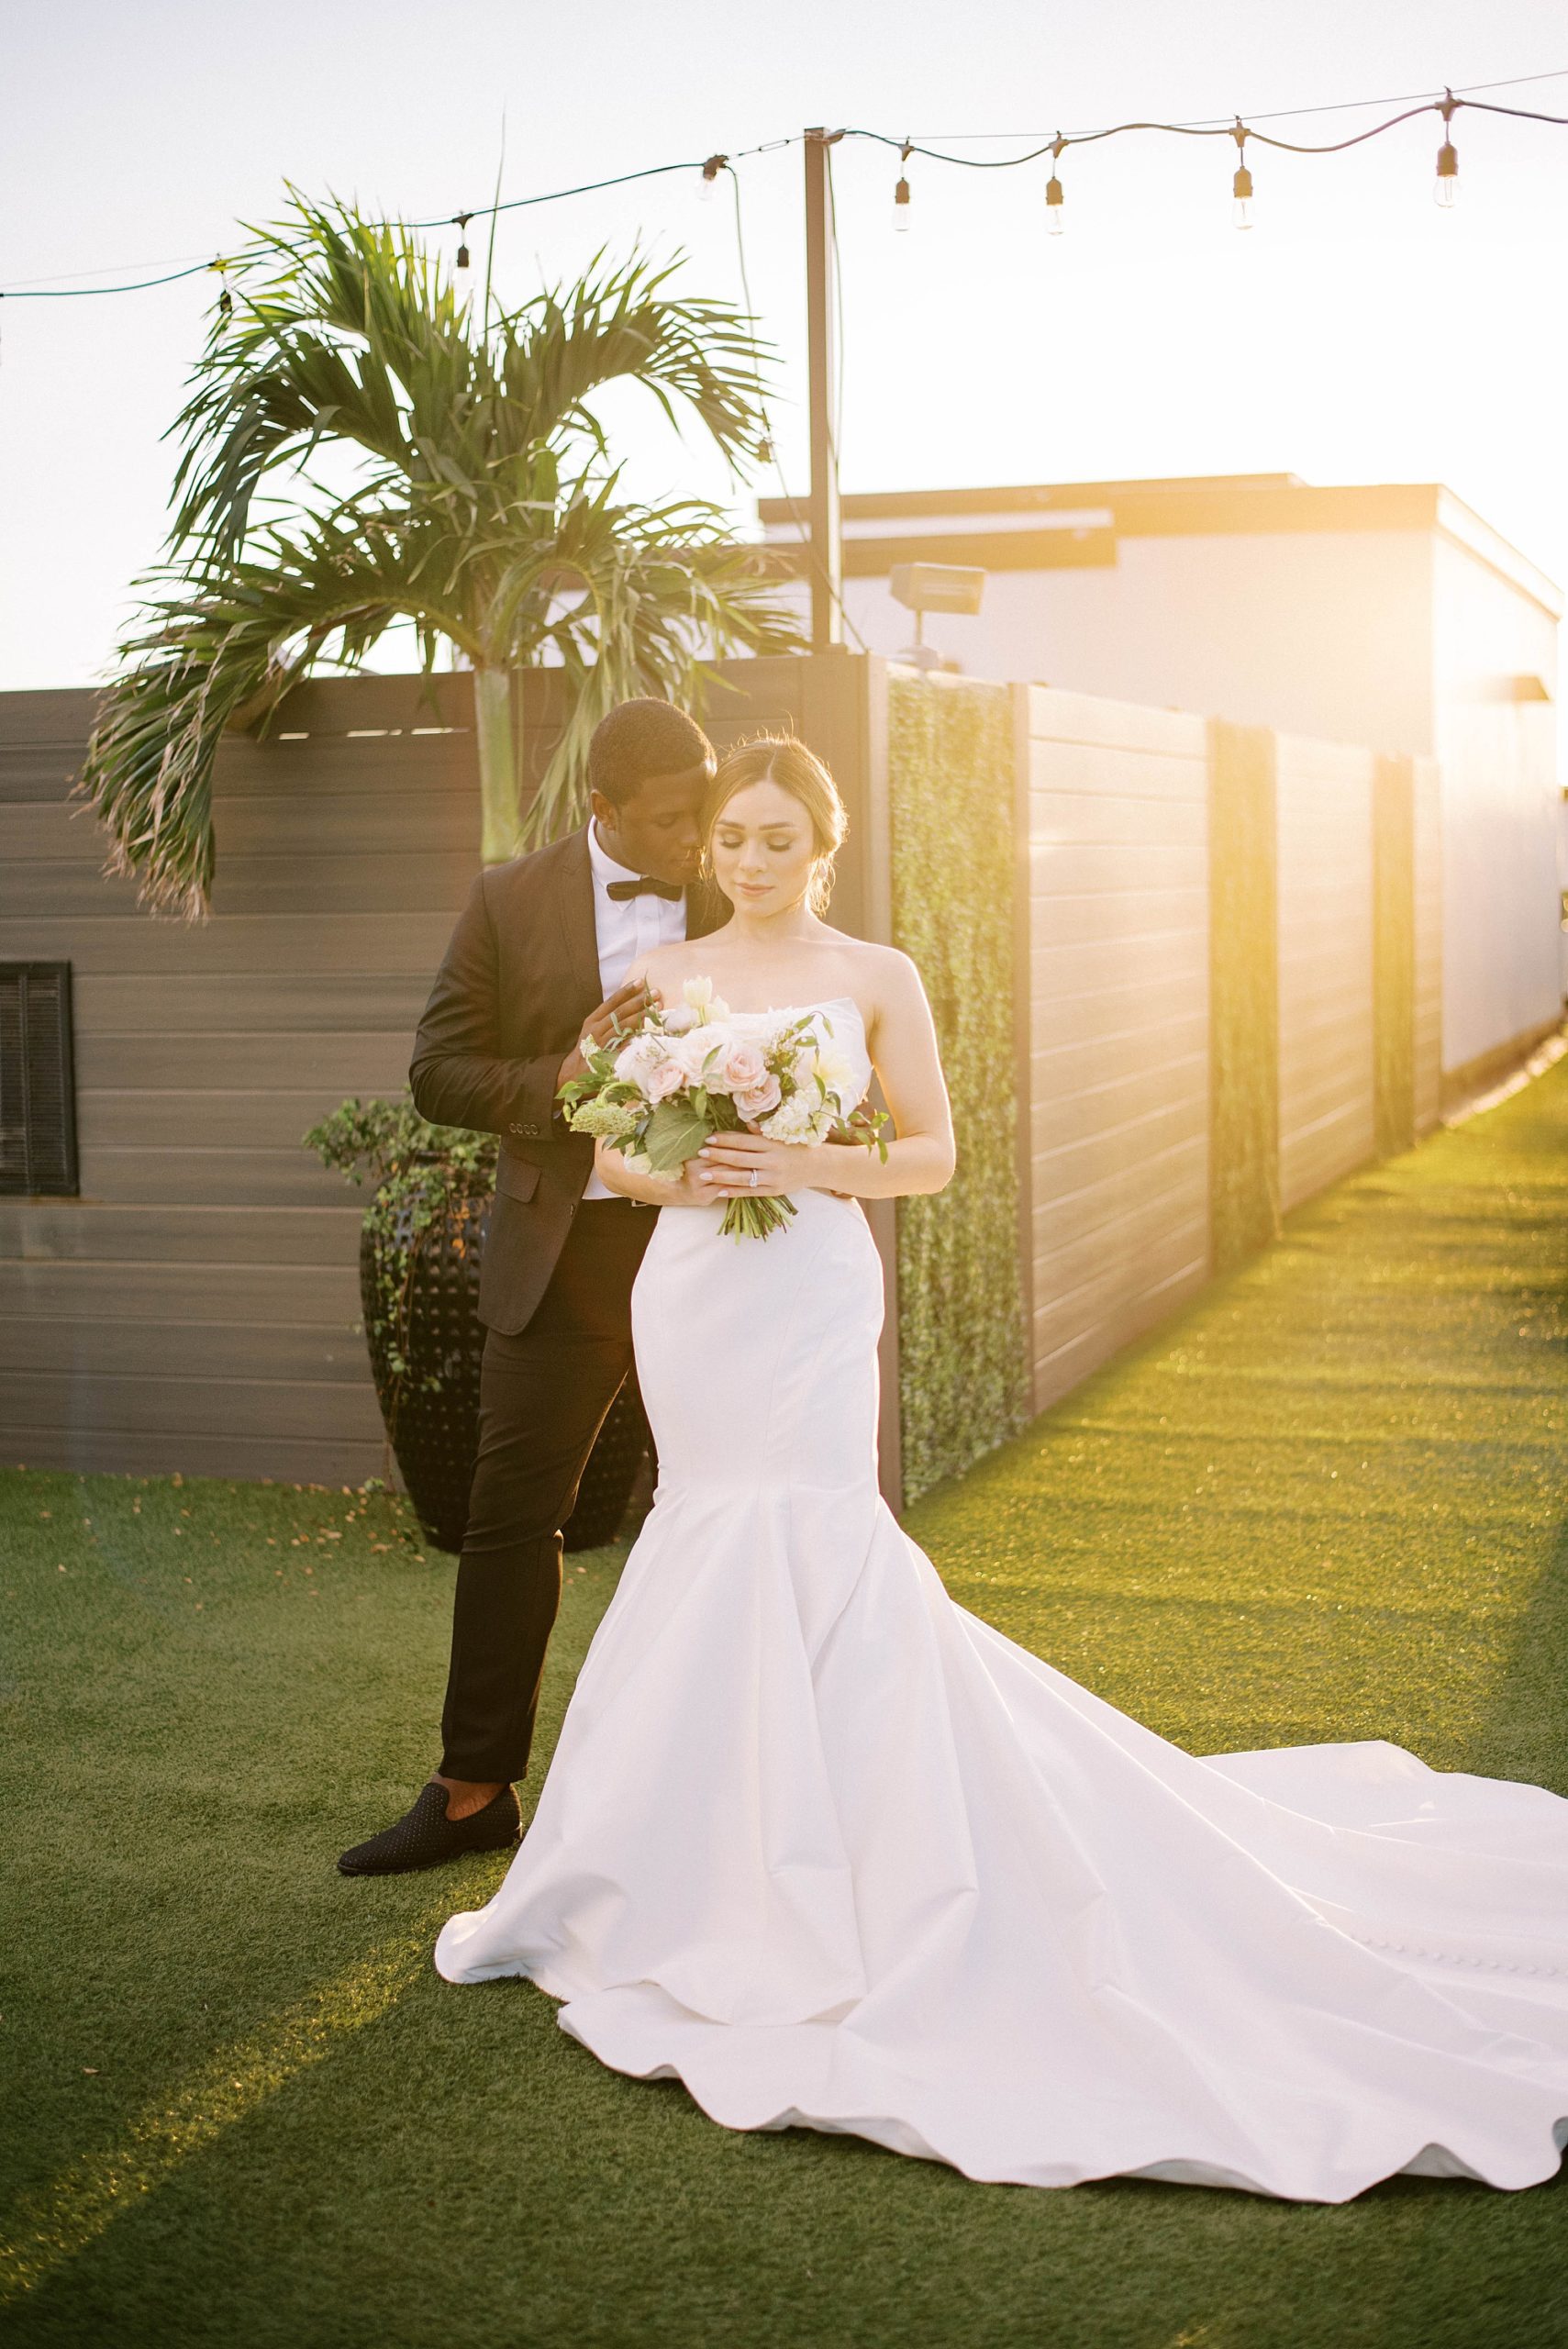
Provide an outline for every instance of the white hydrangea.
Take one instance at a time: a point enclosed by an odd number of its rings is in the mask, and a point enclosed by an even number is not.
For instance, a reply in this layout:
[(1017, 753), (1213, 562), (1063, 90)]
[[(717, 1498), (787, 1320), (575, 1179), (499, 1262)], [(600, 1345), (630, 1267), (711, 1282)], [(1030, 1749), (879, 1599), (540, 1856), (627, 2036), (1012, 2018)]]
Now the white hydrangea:
[(770, 1139), (785, 1143), (808, 1143), (821, 1141), (826, 1130), (827, 1120), (820, 1103), (814, 1095), (804, 1090), (795, 1094), (762, 1122), (760, 1130)]

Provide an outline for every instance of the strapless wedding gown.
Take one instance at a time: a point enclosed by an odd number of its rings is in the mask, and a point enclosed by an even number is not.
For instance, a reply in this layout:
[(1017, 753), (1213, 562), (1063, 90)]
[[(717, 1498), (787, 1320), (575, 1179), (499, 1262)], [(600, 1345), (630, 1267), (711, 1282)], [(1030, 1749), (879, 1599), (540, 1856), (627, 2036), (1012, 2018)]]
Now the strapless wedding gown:
[[(983, 2179), (1056, 2187), (1120, 2173), (1335, 2203), (1396, 2172), (1476, 2178), (1514, 2189), (1551, 2176), (1568, 2136), (1568, 1801), (1534, 1787), (1437, 1772), (1381, 1742), (1195, 1758), (1166, 1743), (958, 1607), (879, 1497), (875, 1469), (880, 1262), (858, 1205), (804, 1191), (794, 1224), (764, 1241), (719, 1240), (717, 1208), (662, 1214), (633, 1293), (636, 1358), (661, 1461), (658, 1494), (581, 1673), (531, 1829), (495, 1898), (444, 1926), (435, 1964), (454, 1983), (524, 1975), (562, 2002), (561, 2026), (621, 2073), (677, 2078), (726, 2127), (848, 2132)], [(845, 1001), (818, 1012), (870, 1081), (859, 1014)]]

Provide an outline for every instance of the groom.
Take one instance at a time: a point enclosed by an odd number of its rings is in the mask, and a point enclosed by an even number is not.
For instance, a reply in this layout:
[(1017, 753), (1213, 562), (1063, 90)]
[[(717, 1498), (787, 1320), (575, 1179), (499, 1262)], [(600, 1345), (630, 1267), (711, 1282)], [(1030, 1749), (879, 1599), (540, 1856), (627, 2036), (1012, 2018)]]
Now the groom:
[(557, 1109), (559, 1085), (583, 1072), (579, 1039), (601, 1041), (640, 1013), (645, 990), (625, 984), (628, 968), (659, 943), (706, 933), (728, 908), (698, 881), (701, 805), (717, 762), (697, 724), (667, 701), (639, 698), (617, 707), (596, 729), (589, 750), (590, 818), (585, 829), (480, 875), (459, 920), (417, 1036), (410, 1082), (417, 1108), (433, 1121), (500, 1136), (495, 1195), (482, 1269), (478, 1312), (487, 1330), (482, 1370), (479, 1449), (456, 1587), (441, 1763), (402, 1819), (339, 1858), (345, 1875), (400, 1873), (515, 1842), (521, 1820), (513, 1784), (526, 1769), (546, 1650), (561, 1594), (562, 1533), (595, 1437), (631, 1363), (630, 1290), (657, 1212), (610, 1192), (594, 1176), (592, 1142), (568, 1131)]

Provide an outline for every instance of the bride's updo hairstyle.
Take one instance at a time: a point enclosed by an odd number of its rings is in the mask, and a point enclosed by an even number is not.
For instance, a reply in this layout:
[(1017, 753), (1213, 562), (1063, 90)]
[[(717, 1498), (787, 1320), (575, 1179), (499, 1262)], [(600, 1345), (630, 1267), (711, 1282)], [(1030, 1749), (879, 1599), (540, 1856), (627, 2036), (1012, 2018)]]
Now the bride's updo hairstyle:
[(848, 832), (848, 815), (829, 771), (810, 750), (794, 737), (763, 735), (736, 747), (720, 760), (701, 818), (704, 871), (713, 876), (712, 842), (723, 808), (735, 795), (753, 785), (767, 780), (796, 800), (810, 818), (817, 852), (806, 893), (806, 903), (817, 916), (825, 915), (833, 889), (835, 858)]

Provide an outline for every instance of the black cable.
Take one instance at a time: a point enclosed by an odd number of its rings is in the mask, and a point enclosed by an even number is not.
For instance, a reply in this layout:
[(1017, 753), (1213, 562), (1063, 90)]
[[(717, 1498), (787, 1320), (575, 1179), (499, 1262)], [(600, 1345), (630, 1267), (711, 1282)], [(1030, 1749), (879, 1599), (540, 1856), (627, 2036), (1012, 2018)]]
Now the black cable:
[(60, 299), (137, 292), (179, 281), (195, 274), (210, 272), (216, 264), (205, 261), (158, 277), (120, 285), (58, 288), (29, 288), (0, 289), (0, 299)]

